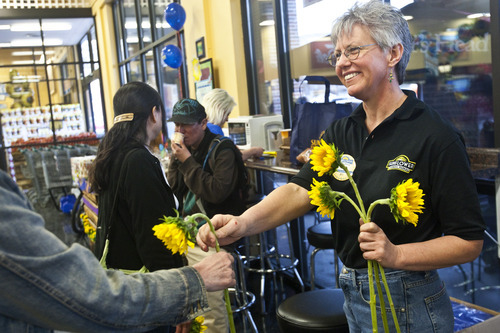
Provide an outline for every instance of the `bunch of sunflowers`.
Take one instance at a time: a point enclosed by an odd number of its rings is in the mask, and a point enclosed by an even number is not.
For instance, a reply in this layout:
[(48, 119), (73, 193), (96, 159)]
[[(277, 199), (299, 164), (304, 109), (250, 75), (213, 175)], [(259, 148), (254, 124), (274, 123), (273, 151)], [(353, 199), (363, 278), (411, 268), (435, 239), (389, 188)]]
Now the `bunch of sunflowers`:
[[(332, 144), (328, 144), (322, 139), (319, 145), (313, 148), (310, 157), (313, 171), (317, 171), (319, 178), (326, 174), (331, 176), (339, 168), (345, 172), (354, 190), (358, 204), (343, 192), (334, 191), (327, 182), (319, 182), (315, 178), (308, 193), (312, 204), (318, 206), (316, 211), (333, 219), (335, 210), (339, 209), (343, 200), (347, 201), (356, 209), (365, 224), (370, 222), (372, 213), (375, 206), (380, 204), (389, 206), (392, 214), (397, 222), (401, 221), (410, 223), (416, 226), (418, 222), (418, 213), (422, 213), (424, 201), (423, 192), (419, 187), (419, 183), (409, 179), (399, 184), (391, 190), (390, 198), (377, 200), (372, 203), (366, 212), (358, 189), (349, 170), (342, 162), (342, 153)], [(375, 281), (380, 302), (381, 314), (385, 332), (389, 331), (385, 309), (385, 303), (380, 278), (382, 279), (397, 333), (400, 329), (382, 265), (376, 261), (368, 260), (368, 270), (370, 297), (370, 304), (373, 332), (377, 332), (376, 298), (373, 281)]]

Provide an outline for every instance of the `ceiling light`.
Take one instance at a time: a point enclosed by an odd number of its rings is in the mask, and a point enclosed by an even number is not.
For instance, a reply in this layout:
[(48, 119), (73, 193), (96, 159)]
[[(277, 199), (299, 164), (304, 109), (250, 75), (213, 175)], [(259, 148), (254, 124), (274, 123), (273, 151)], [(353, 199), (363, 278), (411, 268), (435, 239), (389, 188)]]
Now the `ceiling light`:
[(477, 13), (473, 14), (467, 15), (467, 18), (472, 19), (485, 17), (489, 17), (491, 16), (490, 13)]
[(11, 44), (9, 43), (0, 43), (0, 48), (7, 48), (11, 46)]
[(414, 17), (410, 15), (406, 15), (402, 17), (407, 21), (414, 19), (412, 18)]
[[(42, 46), (42, 42), (41, 39), (37, 38), (36, 39), (30, 38), (24, 38), (26, 39), (22, 39), (12, 40), (10, 44), (11, 47), (37, 47)], [(53, 38), (46, 38), (48, 39), (44, 39), (44, 45), (47, 46), (56, 46), (63, 45), (63, 41), (61, 39)]]
[(440, 73), (444, 74), (447, 73), (451, 73), (452, 69), (452, 65), (448, 63), (446, 64), (444, 64), (438, 65), (438, 69)]
[(137, 29), (137, 25), (136, 22), (132, 21), (127, 21), (129, 22), (126, 22), (124, 26), (126, 30), (131, 29)]
[[(72, 29), (72, 25), (70, 23), (64, 22), (50, 22), (48, 23), (42, 23), (42, 30), (47, 31), (67, 31)], [(15, 24), (11, 25), (10, 30), (13, 31), (40, 31), (40, 25), (37, 23), (22, 23), (18, 24)]]
[(15, 65), (30, 65), (34, 64), (33, 60), (15, 60), (17, 61), (12, 61), (12, 64)]
[(0, 30), (10, 30), (10, 25), (0, 25)]
[[(27, 56), (38, 55), (42, 55), (43, 53), (43, 51), (33, 51), (35, 52), (29, 51), (15, 51), (10, 54), (13, 56)], [(56, 52), (52, 50), (48, 50), (44, 53), (48, 55), (50, 54), (54, 54)]]
[[(127, 37), (126, 41), (128, 45), (129, 44), (134, 44), (139, 43), (139, 41), (138, 37), (134, 36), (130, 37)], [(150, 42), (151, 42), (151, 38), (150, 38), (146, 36), (142, 40), (147, 43)]]
[[(125, 29), (132, 30), (137, 29), (137, 23), (134, 21), (129, 21), (124, 24)], [(144, 20), (141, 24), (141, 28), (144, 29), (150, 29), (151, 27), (151, 25), (149, 21)]]
[(12, 82), (15, 83), (36, 82), (39, 82), (41, 78), (41, 76), (39, 75), (34, 75), (20, 76), (21, 75), (12, 77)]
[(261, 22), (260, 22), (259, 26), (271, 26), (275, 24), (274, 20), (265, 20)]
[(166, 29), (172, 27), (167, 23), (169, 22), (157, 22), (155, 25), (157, 29), (161, 29), (162, 28)]

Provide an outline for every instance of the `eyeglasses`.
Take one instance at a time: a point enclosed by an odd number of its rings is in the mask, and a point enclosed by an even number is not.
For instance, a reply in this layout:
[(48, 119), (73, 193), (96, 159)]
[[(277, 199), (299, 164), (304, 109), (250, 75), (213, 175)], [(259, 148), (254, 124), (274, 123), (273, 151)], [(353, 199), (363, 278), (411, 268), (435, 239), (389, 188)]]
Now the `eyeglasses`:
[[(356, 60), (359, 56), (361, 49), (365, 48), (369, 46), (378, 45), (375, 43), (371, 43), (373, 44), (361, 45), (363, 46), (350, 47), (344, 50), (343, 55), (344, 53), (345, 57), (351, 61)], [(336, 63), (339, 61), (342, 54), (342, 52), (338, 51), (340, 52), (335, 52), (330, 54), (327, 60), (332, 67), (336, 67)]]

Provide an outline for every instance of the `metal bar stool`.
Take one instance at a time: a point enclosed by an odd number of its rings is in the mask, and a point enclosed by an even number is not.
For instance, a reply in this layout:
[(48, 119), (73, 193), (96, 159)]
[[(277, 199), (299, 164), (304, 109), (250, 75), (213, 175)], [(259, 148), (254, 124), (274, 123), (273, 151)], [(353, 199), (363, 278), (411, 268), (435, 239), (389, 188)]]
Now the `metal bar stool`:
[(331, 222), (321, 222), (308, 228), (307, 233), (307, 238), (310, 245), (315, 247), (311, 254), (310, 259), (310, 275), (311, 289), (312, 291), (315, 287), (314, 283), (315, 279), (315, 256), (319, 251), (329, 249), (333, 249), (334, 255), (335, 283), (335, 287), (339, 288), (338, 280), (339, 272), (338, 256), (336, 251), (334, 249), (334, 242), (331, 229)]
[(227, 251), (232, 254), (234, 258), (234, 268), (236, 280), (236, 284), (234, 288), (228, 288), (230, 296), (233, 315), (241, 314), (242, 324), (242, 331), (247, 333), (247, 321), (253, 333), (258, 333), (258, 330), (251, 313), (249, 309), (255, 302), (255, 295), (247, 290), (244, 267), (239, 252), (235, 249), (231, 249)]
[[(293, 271), (303, 293), (304, 285), (301, 277), (297, 270), (298, 260), (294, 255), (291, 240), (291, 234), (289, 222), (284, 225), (286, 229), (287, 244), (290, 254), (281, 253), (278, 247), (279, 241), (277, 230), (276, 228), (259, 234), (258, 236), (244, 237), (244, 243), (237, 246), (237, 250), (241, 253), (240, 258), (246, 271), (254, 273), (260, 274), (260, 293), (261, 313), (266, 314), (266, 301), (265, 297), (266, 277), (272, 275), (273, 286), (275, 287), (275, 299), (276, 305), (279, 304), (279, 298), (284, 299), (287, 297), (282, 274), (279, 274), (279, 282), (278, 284), (277, 273), (281, 273), (287, 271)], [(247, 208), (251, 207), (266, 197), (260, 193), (248, 198), (246, 204)]]
[(286, 299), (286, 292), (283, 277), (282, 273), (286, 271), (292, 271), (300, 286), (302, 293), (305, 289), (302, 279), (297, 269), (298, 259), (294, 257), (291, 241), (291, 235), (289, 223), (284, 224), (286, 231), (287, 245), (291, 254), (281, 253), (278, 247), (279, 243), (278, 234), (276, 228), (259, 234), (257, 242), (252, 242), (250, 238), (245, 238), (245, 243), (239, 246), (240, 252), (243, 248), (244, 255), (241, 256), (245, 269), (249, 272), (260, 274), (260, 292), (261, 314), (267, 314), (266, 306), (265, 289), (267, 276), (271, 275), (275, 291), (274, 295), (275, 297), (276, 305), (280, 303), (280, 299)]
[(279, 327), (282, 333), (337, 332), (349, 332), (348, 322), (343, 309), (344, 299), (343, 291), (338, 288), (338, 257), (334, 250), (335, 268), (335, 275), (336, 289), (322, 289), (314, 290), (315, 268), (315, 256), (319, 250), (334, 249), (333, 239), (331, 229), (331, 224), (328, 222), (321, 222), (308, 228), (307, 234), (307, 238), (310, 245), (315, 247), (311, 254), (310, 260), (311, 278), (311, 291), (300, 293), (288, 298), (283, 302), (279, 306), (276, 313)]

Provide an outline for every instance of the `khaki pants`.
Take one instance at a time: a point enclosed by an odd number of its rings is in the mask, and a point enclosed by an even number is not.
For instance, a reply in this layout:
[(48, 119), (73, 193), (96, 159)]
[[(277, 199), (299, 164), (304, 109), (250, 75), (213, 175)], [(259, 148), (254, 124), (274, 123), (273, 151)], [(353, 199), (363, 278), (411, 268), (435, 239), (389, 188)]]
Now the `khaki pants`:
[[(211, 309), (212, 310), (202, 315), (205, 319), (204, 323), (207, 327), (206, 333), (225, 333), (229, 331), (229, 324), (225, 304), (223, 291), (219, 291), (215, 292), (207, 292), (208, 302)], [(187, 257), (189, 265), (191, 266), (199, 262), (208, 256), (216, 252), (215, 248), (210, 248), (208, 252), (204, 252), (196, 244), (194, 249), (189, 248), (187, 252)], [(222, 248), (221, 251), (225, 251)]]

